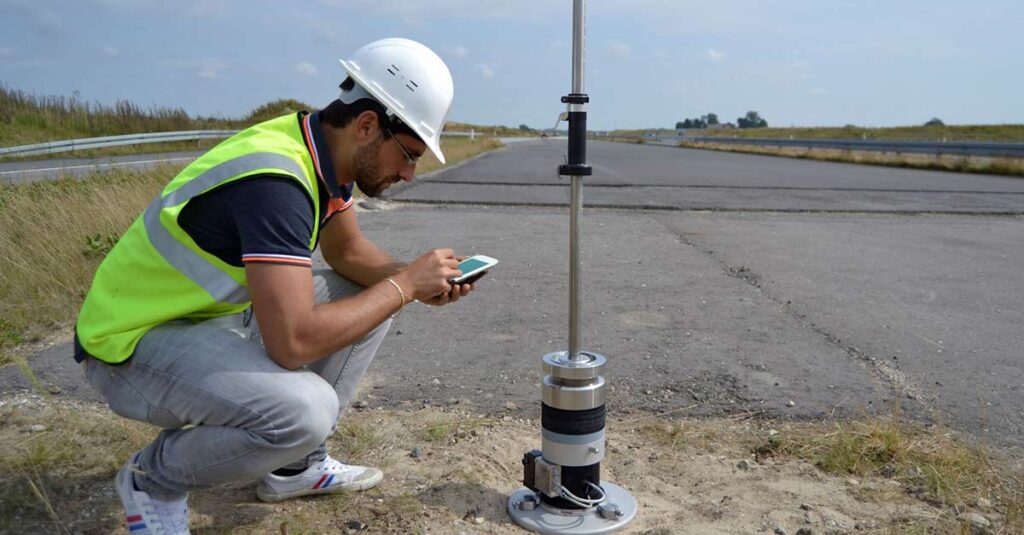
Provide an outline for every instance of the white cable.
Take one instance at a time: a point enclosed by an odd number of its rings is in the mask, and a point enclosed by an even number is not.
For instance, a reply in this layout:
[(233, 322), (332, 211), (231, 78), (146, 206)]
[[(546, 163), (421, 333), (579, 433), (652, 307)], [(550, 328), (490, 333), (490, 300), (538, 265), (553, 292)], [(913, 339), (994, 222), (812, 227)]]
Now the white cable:
[(596, 485), (591, 482), (586, 482), (589, 486), (601, 492), (600, 498), (594, 499), (579, 498), (573, 494), (564, 486), (560, 486), (562, 495), (567, 501), (584, 508), (592, 507), (600, 504), (606, 500), (607, 496), (604, 490), (600, 486)]

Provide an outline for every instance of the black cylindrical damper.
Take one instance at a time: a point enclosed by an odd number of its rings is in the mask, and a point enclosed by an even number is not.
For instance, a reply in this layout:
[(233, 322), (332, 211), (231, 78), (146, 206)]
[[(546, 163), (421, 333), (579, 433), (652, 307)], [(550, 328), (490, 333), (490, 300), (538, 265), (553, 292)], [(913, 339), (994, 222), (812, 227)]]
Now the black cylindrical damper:
[[(606, 406), (602, 405), (592, 409), (580, 411), (568, 411), (555, 408), (542, 403), (542, 427), (549, 431), (566, 435), (584, 435), (601, 431), (605, 428), (606, 418)], [(562, 486), (577, 497), (591, 499), (599, 497), (600, 493), (595, 491), (587, 482), (600, 486), (600, 462), (587, 466), (561, 466)], [(581, 507), (561, 497), (553, 498), (542, 494), (540, 499), (549, 505), (564, 509), (580, 509)]]
[(568, 162), (569, 166), (584, 164), (586, 163), (586, 150), (587, 112), (583, 111), (570, 111), (568, 119), (569, 128), (568, 135)]
[(542, 427), (552, 432), (568, 435), (583, 435), (597, 432), (605, 428), (606, 418), (606, 405), (601, 405), (592, 409), (580, 411), (570, 411), (558, 409), (542, 403)]

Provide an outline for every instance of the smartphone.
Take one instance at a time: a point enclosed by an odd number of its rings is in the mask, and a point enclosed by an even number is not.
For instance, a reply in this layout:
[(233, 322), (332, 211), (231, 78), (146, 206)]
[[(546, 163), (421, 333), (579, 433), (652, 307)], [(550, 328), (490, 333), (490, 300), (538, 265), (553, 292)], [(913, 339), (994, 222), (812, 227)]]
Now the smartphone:
[(485, 274), (489, 270), (493, 267), (498, 264), (498, 260), (484, 255), (475, 255), (466, 259), (459, 263), (458, 268), (462, 273), (461, 276), (450, 280), (449, 283), (454, 284), (468, 284), (474, 282)]

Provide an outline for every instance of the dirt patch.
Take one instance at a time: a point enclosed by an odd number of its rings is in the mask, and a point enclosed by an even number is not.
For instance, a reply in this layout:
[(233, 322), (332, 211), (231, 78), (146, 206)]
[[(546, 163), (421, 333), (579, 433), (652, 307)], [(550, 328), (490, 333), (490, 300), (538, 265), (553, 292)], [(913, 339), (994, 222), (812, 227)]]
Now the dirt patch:
[[(997, 504), (983, 500), (969, 506), (945, 507), (923, 500), (899, 482), (881, 477), (832, 476), (804, 460), (764, 453), (758, 446), (791, 432), (791, 424), (734, 418), (679, 419), (658, 415), (632, 415), (628, 420), (612, 416), (608, 422), (608, 455), (602, 465), (602, 477), (628, 489), (638, 500), (640, 513), (625, 533), (839, 533), (957, 533), (965, 521), (956, 518), (969, 510), (984, 515), (996, 534), (1005, 519)], [(479, 414), (463, 400), (448, 406), (404, 410), (350, 409), (329, 444), (337, 457), (382, 468), (387, 476), (379, 487), (363, 493), (306, 498), (268, 505), (256, 500), (253, 486), (192, 493), (193, 533), (338, 533), (355, 521), (366, 525), (365, 533), (524, 533), (508, 518), (505, 508), (509, 494), (520, 486), (522, 453), (539, 447), (539, 421), (500, 414)], [(120, 521), (122, 513), (110, 480), (123, 458), (155, 436), (155, 428), (121, 419), (97, 404), (23, 394), (0, 399), (0, 468), (4, 473), (0, 533), (127, 533)]]

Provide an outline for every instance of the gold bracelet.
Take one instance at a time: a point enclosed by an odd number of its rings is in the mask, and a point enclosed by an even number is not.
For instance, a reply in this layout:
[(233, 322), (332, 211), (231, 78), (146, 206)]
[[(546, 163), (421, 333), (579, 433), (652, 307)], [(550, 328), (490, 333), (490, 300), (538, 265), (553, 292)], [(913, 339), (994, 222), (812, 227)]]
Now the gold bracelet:
[(399, 293), (401, 300), (401, 306), (399, 310), (403, 309), (406, 306), (407, 302), (406, 296), (400, 285), (390, 277), (383, 279), (392, 284), (396, 289)]

